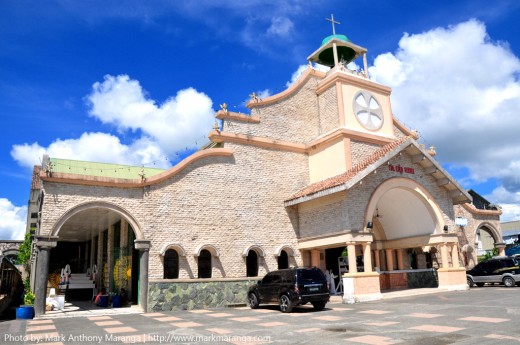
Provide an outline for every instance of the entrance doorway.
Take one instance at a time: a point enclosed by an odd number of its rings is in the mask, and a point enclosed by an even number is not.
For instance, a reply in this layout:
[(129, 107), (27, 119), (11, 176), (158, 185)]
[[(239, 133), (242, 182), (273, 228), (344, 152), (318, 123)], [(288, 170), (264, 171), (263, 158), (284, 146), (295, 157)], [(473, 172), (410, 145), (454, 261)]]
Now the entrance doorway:
[(339, 264), (338, 259), (343, 255), (341, 255), (345, 248), (346, 247), (339, 247), (335, 248), (330, 248), (325, 250), (325, 258), (326, 270), (331, 271), (334, 276), (334, 286), (338, 286), (341, 279), (341, 275), (339, 269)]

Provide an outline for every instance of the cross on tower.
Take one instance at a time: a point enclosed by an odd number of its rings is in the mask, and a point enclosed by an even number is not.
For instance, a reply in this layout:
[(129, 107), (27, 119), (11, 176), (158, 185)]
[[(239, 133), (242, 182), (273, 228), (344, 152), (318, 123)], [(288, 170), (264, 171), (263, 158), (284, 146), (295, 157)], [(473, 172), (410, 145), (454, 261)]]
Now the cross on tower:
[(333, 24), (340, 24), (340, 22), (335, 21), (333, 15), (334, 14), (331, 14), (331, 18), (325, 18), (326, 20), (331, 22), (332, 23), (332, 27), (333, 35), (337, 34), (335, 32), (335, 25)]

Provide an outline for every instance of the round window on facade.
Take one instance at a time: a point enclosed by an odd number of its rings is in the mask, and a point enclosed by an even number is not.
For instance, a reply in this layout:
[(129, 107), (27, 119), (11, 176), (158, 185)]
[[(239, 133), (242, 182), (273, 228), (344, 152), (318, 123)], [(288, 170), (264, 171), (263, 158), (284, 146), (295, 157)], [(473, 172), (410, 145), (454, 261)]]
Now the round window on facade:
[(371, 92), (364, 90), (358, 92), (354, 95), (353, 102), (353, 111), (357, 119), (362, 126), (367, 129), (373, 131), (377, 130), (381, 128), (384, 120), (383, 111), (379, 103), (375, 97)]

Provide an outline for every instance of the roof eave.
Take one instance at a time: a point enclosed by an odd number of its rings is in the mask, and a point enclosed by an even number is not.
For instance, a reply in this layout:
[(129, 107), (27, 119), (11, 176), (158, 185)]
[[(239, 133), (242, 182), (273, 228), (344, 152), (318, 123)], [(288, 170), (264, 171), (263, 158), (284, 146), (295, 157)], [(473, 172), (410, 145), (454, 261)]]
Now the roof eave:
[[(468, 192), (462, 188), (458, 182), (423, 148), (413, 139), (410, 137), (393, 150), (387, 153), (375, 162), (364, 169), (346, 182), (317, 192), (290, 200), (284, 201), (285, 207), (292, 206), (319, 198), (339, 192), (347, 190), (363, 180), (367, 176), (379, 168), (388, 161), (402, 152), (411, 148), (420, 152), (413, 155), (409, 153), (413, 159), (427, 160), (436, 169), (430, 169), (435, 174), (443, 176), (448, 182), (442, 185), (438, 184), (441, 188), (443, 186), (449, 191), (453, 204), (463, 204), (473, 201)], [(455, 188), (448, 188), (447, 185), (453, 186)], [(438, 181), (443, 179), (435, 177)]]

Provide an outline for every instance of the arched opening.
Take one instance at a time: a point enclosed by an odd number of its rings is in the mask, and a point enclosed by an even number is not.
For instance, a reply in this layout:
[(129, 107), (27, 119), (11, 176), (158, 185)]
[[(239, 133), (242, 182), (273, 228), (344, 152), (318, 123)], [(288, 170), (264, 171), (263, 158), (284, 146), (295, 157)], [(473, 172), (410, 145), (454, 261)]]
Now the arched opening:
[[(140, 279), (139, 273), (143, 270), (147, 271), (149, 267), (141, 267), (140, 253), (136, 246), (136, 240), (144, 240), (138, 224), (132, 216), (124, 209), (114, 204), (102, 202), (94, 202), (79, 205), (64, 213), (53, 228), (52, 235), (58, 238), (57, 245), (50, 250), (49, 263), (49, 288), (55, 288), (59, 294), (67, 294), (66, 299), (70, 301), (91, 300), (94, 294), (104, 289), (106, 293), (117, 294), (124, 290), (129, 302), (146, 307), (146, 303), (141, 303), (139, 293), (140, 286), (147, 285), (147, 276)], [(63, 273), (67, 266), (72, 274), (68, 278)]]
[[(442, 211), (429, 191), (416, 181), (400, 177), (387, 180), (377, 187), (372, 195), (367, 208), (364, 224), (366, 231), (371, 233), (375, 243), (371, 247), (372, 266), (380, 272), (380, 290), (417, 288), (426, 287), (437, 287), (439, 283), (434, 269), (441, 267), (437, 255), (432, 249), (430, 242), (437, 241), (439, 236), (443, 236), (445, 222)], [(356, 253), (362, 254), (363, 247), (359, 244), (356, 248)]]
[(444, 225), (444, 221), (442, 213), (433, 197), (425, 188), (415, 181), (405, 178), (392, 178), (381, 184), (374, 192), (366, 209), (364, 225), (372, 222), (374, 237), (377, 240), (389, 241), (397, 239), (432, 235), (436, 233), (441, 233)]
[(494, 251), (495, 245), (498, 242), (492, 230), (486, 226), (481, 226), (476, 230), (475, 242), (477, 246), (477, 255), (478, 257), (495, 255)]
[(179, 255), (176, 250), (172, 249), (167, 249), (164, 255), (164, 279), (177, 279), (179, 276)]
[(212, 276), (212, 256), (209, 250), (204, 249), (202, 250), (201, 250), (197, 260), (198, 268), (198, 278), (211, 278)]
[(289, 257), (286, 251), (284, 250), (283, 249), (280, 253), (280, 254), (278, 257), (278, 269), (284, 269), (289, 268)]
[(249, 250), (248, 254), (246, 258), (246, 276), (249, 277), (254, 277), (258, 276), (259, 265), (258, 260), (258, 256), (255, 250)]

